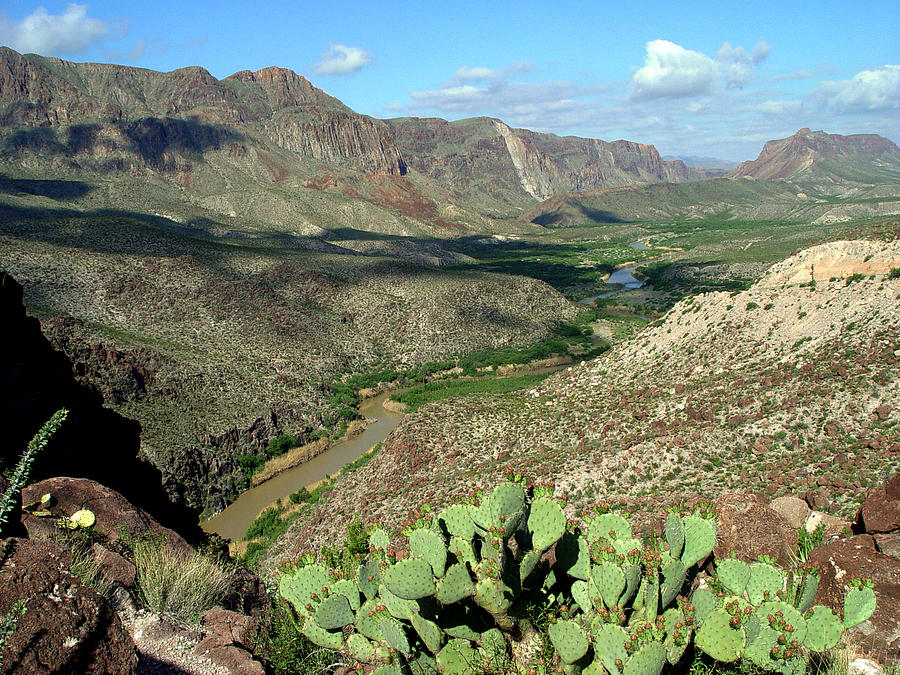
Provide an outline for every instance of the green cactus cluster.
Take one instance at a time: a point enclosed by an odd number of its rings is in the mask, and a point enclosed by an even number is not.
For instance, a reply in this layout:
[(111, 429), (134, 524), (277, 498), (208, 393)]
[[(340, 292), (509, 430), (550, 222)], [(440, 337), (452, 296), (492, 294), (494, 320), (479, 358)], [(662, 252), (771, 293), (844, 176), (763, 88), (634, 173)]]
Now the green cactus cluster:
[[(395, 548), (387, 531), (377, 526), (369, 536), (369, 555), (361, 560), (355, 575), (328, 569), (308, 558), (284, 571), (280, 579), (280, 593), (295, 609), (304, 635), (317, 645), (341, 651), (357, 663), (375, 666), (375, 673), (480, 673), (504, 663), (526, 673), (546, 672), (547, 664), (522, 663), (521, 641), (545, 635), (558, 672), (594, 675), (658, 675), (666, 665), (680, 662), (690, 644), (720, 662), (748, 661), (763, 669), (794, 675), (804, 673), (810, 654), (834, 648), (846, 629), (867, 619), (874, 611), (875, 597), (870, 584), (854, 579), (845, 599), (843, 618), (824, 606), (811, 606), (819, 581), (814, 569), (780, 570), (765, 558), (751, 564), (732, 558), (716, 561), (713, 575), (701, 582), (698, 570), (710, 556), (717, 540), (710, 513), (669, 514), (661, 537), (646, 543), (635, 535), (626, 517), (600, 509), (576, 523), (569, 521), (549, 486), (525, 487), (525, 481), (513, 480), (499, 484), (489, 495), (431, 513), (428, 509), (404, 528), (405, 544)], [(535, 626), (535, 606), (548, 623)]]

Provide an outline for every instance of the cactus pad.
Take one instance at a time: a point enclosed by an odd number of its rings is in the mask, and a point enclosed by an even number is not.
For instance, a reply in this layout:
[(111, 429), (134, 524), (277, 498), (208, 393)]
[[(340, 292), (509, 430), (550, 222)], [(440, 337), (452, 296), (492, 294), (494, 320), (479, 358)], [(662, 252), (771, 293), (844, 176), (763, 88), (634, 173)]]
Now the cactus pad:
[(590, 575), (590, 548), (586, 539), (582, 536), (577, 536), (571, 533), (565, 533), (558, 541), (556, 547), (556, 568), (577, 579), (587, 580)]
[(375, 646), (365, 637), (358, 633), (353, 633), (347, 638), (346, 647), (349, 654), (354, 660), (364, 663), (370, 662), (374, 659), (375, 653)]
[(475, 588), (468, 571), (464, 565), (460, 564), (454, 564), (449, 567), (443, 579), (438, 581), (436, 591), (436, 596), (439, 601), (444, 604), (452, 604), (461, 600), (474, 594)]
[(745, 645), (745, 634), (743, 628), (732, 628), (730, 624), (731, 617), (723, 609), (714, 609), (705, 619), (696, 634), (695, 642), (696, 646), (714, 659), (721, 662), (733, 662), (739, 658)]
[(681, 558), (684, 565), (688, 568), (706, 558), (712, 551), (715, 546), (716, 541), (715, 528), (709, 520), (695, 516), (687, 516), (683, 518), (685, 543)]
[(796, 605), (798, 610), (805, 613), (812, 605), (818, 589), (819, 579), (817, 574), (808, 571), (804, 573), (799, 585)]
[(390, 546), (390, 538), (386, 531), (382, 527), (377, 527), (370, 533), (369, 540), (369, 544), (371, 548), (385, 550)]
[(475, 536), (475, 526), (468, 506), (463, 504), (455, 504), (444, 509), (438, 516), (438, 520), (443, 523), (449, 535), (459, 537), (463, 539), (470, 540)]
[(751, 568), (746, 562), (733, 558), (728, 558), (716, 562), (715, 567), (715, 574), (720, 583), (731, 593), (735, 595), (742, 595), (745, 591), (751, 575)]
[(302, 630), (303, 634), (312, 642), (318, 646), (335, 650), (341, 650), (344, 646), (344, 642), (342, 632), (331, 632), (322, 628), (314, 618), (310, 616), (305, 620)]
[(673, 559), (663, 565), (662, 572), (664, 580), (661, 589), (661, 607), (667, 607), (675, 598), (679, 593), (685, 581), (687, 569), (681, 561), (677, 559)]
[(631, 656), (625, 664), (623, 671), (624, 675), (659, 675), (665, 663), (666, 657), (666, 649), (664, 645), (654, 641), (643, 645), (636, 653)]
[(401, 623), (392, 617), (387, 617), (382, 620), (380, 628), (386, 642), (391, 647), (407, 657), (410, 655), (410, 646), (405, 632)]
[(343, 595), (332, 595), (323, 601), (317, 608), (315, 612), (315, 620), (322, 629), (329, 630), (339, 629), (354, 622), (355, 616), (350, 606), (348, 598)]
[(806, 635), (802, 641), (805, 646), (811, 650), (821, 652), (830, 649), (836, 645), (842, 637), (844, 626), (840, 618), (829, 608), (818, 604), (812, 610), (812, 615), (806, 619), (807, 630)]
[(511, 604), (508, 594), (510, 589), (501, 582), (496, 579), (488, 578), (480, 581), (476, 586), (475, 599), (477, 604), (495, 616), (504, 614)]
[(330, 590), (331, 594), (338, 594), (343, 595), (347, 598), (351, 608), (355, 613), (360, 607), (360, 590), (356, 581), (348, 579), (342, 579), (332, 583)]
[(446, 568), (447, 554), (447, 549), (442, 537), (436, 531), (425, 529), (416, 529), (409, 536), (409, 546), (411, 554), (415, 557), (421, 558), (430, 564), (435, 577), (442, 577)]
[(376, 611), (377, 601), (369, 600), (362, 605), (360, 609), (356, 614), (356, 621), (355, 623), (357, 631), (368, 638), (377, 642), (383, 641), (384, 637), (381, 631), (381, 622), (383, 617)]
[(448, 545), (448, 551), (452, 553), (460, 563), (467, 562), (474, 567), (477, 561), (473, 547), (470, 541), (461, 537), (452, 536)]
[(771, 615), (779, 617), (788, 625), (793, 626), (792, 637), (799, 642), (803, 642), (808, 630), (808, 623), (796, 608), (789, 604), (781, 601), (772, 601), (763, 603), (756, 609), (755, 613), (763, 625), (768, 625), (768, 617)]
[(533, 546), (536, 550), (545, 550), (558, 540), (565, 533), (566, 518), (561, 507), (557, 503), (546, 497), (540, 497), (532, 503), (527, 522), (528, 529), (532, 536)]
[(491, 526), (498, 527), (502, 526), (501, 518), (506, 519), (511, 517), (524, 507), (525, 499), (525, 491), (519, 483), (505, 482), (497, 485), (488, 497), (484, 500), (475, 513), (474, 517), (475, 523), (488, 530)]
[(291, 573), (282, 576), (279, 582), (279, 590), (282, 596), (289, 600), (301, 616), (310, 614), (305, 607), (309, 604), (318, 604), (323, 594), (322, 588), (330, 585), (330, 578), (325, 568), (319, 565), (309, 565), (299, 568)]
[(867, 586), (861, 586), (859, 587), (851, 587), (848, 591), (845, 597), (843, 610), (844, 614), (843, 622), (845, 627), (850, 628), (859, 624), (866, 620), (871, 616), (875, 609), (876, 601), (876, 597), (873, 589)]
[(72, 523), (71, 528), (85, 528), (93, 526), (96, 520), (95, 515), (91, 510), (85, 509), (81, 509), (72, 514), (69, 519), (70, 523)]
[(591, 574), (591, 578), (605, 606), (609, 608), (616, 604), (619, 598), (625, 590), (626, 584), (625, 575), (617, 565), (609, 562), (601, 562), (592, 566)]
[(401, 619), (409, 620), (413, 613), (417, 613), (419, 608), (416, 601), (401, 598), (393, 593), (383, 584), (379, 588), (379, 598), (381, 602), (385, 607), (390, 615), (396, 618)]
[(444, 634), (436, 624), (421, 617), (417, 614), (413, 614), (410, 618), (410, 622), (417, 633), (428, 650), (434, 654), (438, 653), (442, 645)]
[(616, 665), (616, 661), (623, 662), (629, 657), (624, 645), (628, 638), (627, 633), (618, 625), (603, 623), (598, 620), (591, 626), (591, 634), (596, 657), (611, 674), (616, 675), (620, 672), (620, 668)]
[(575, 601), (583, 612), (589, 612), (592, 606), (591, 597), (588, 590), (588, 585), (585, 581), (577, 580), (572, 585), (571, 590), (572, 596)]
[(698, 624), (702, 624), (711, 611), (717, 607), (717, 601), (715, 595), (707, 589), (703, 588), (699, 588), (691, 595), (691, 602), (695, 608), (694, 618)]
[(626, 519), (620, 515), (615, 513), (606, 513), (598, 516), (591, 521), (588, 528), (587, 537), (591, 543), (604, 539), (611, 541), (618, 539), (628, 539), (632, 537), (632, 530), (630, 525)]
[(669, 513), (665, 525), (664, 535), (672, 556), (680, 558), (684, 547), (684, 526), (681, 517), (674, 513)]
[(751, 574), (746, 589), (748, 598), (752, 604), (758, 605), (767, 600), (775, 600), (777, 592), (784, 589), (785, 576), (781, 571), (770, 564), (761, 562), (751, 564)]
[(436, 589), (431, 565), (424, 560), (417, 558), (409, 558), (398, 562), (387, 569), (383, 574), (385, 586), (393, 593), (401, 598), (413, 600), (433, 595)]
[(382, 581), (380, 568), (376, 560), (370, 559), (360, 565), (357, 572), (357, 584), (367, 599), (373, 599), (377, 594), (377, 590), (378, 586)]
[(445, 675), (470, 675), (477, 672), (477, 665), (480, 660), (469, 641), (457, 638), (449, 640), (437, 656), (436, 660), (439, 672)]
[(564, 663), (572, 664), (579, 660), (587, 653), (590, 644), (582, 629), (573, 621), (561, 620), (549, 626), (548, 632), (551, 642)]
[(771, 650), (777, 646), (778, 633), (766, 624), (761, 624), (758, 629), (754, 638), (748, 641), (747, 647), (744, 651), (744, 657), (760, 668), (771, 671), (779, 669), (780, 664), (776, 661), (772, 659)]

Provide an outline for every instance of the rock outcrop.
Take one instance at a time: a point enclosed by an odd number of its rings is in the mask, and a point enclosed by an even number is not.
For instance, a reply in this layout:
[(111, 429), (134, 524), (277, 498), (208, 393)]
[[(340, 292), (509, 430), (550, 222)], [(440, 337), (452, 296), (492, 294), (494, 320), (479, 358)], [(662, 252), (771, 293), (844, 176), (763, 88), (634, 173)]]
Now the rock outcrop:
[[(900, 169), (900, 148), (886, 138), (872, 134), (864, 134), (845, 136), (804, 128), (789, 138), (767, 142), (756, 160), (744, 162), (730, 172), (729, 177), (734, 178), (750, 177), (760, 180), (786, 179), (803, 180), (839, 176), (852, 180), (854, 170), (857, 178), (864, 178), (865, 174), (873, 172), (878, 163)], [(851, 173), (843, 177), (842, 163), (849, 166)], [(861, 161), (868, 170), (853, 166), (856, 161)]]
[(100, 675), (123, 675), (134, 673), (138, 663), (137, 653), (131, 638), (106, 600), (66, 571), (70, 563), (70, 552), (53, 543), (20, 539), (5, 539), (0, 544), (4, 550), (11, 549), (11, 554), (4, 554), (0, 566), (0, 617), (5, 617), (19, 600), (27, 601), (24, 613), (19, 618), (5, 648), (3, 665), (5, 673), (28, 675), (47, 673), (82, 673)]

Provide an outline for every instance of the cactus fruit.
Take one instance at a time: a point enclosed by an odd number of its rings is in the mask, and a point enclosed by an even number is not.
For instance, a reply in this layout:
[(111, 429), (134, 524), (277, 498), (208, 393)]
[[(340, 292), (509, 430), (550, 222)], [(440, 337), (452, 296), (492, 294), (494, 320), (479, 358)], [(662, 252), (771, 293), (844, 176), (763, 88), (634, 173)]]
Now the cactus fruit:
[(564, 663), (573, 664), (582, 658), (588, 651), (590, 644), (582, 629), (573, 621), (567, 620), (561, 620), (549, 626), (548, 632), (551, 642)]
[(666, 657), (666, 649), (664, 645), (658, 642), (654, 641), (643, 645), (637, 652), (632, 655), (624, 665), (623, 675), (659, 675), (665, 665)]
[(860, 584), (860, 585), (849, 588), (844, 600), (844, 605), (843, 610), (844, 614), (843, 623), (845, 627), (850, 628), (859, 624), (868, 619), (874, 611), (876, 603), (876, 597), (873, 589), (867, 585)]
[(751, 576), (751, 567), (746, 562), (733, 558), (728, 558), (720, 561), (716, 561), (715, 568), (715, 575), (719, 582), (731, 593), (735, 595), (743, 595)]
[(684, 547), (684, 527), (682, 519), (675, 513), (669, 513), (665, 524), (664, 535), (672, 556), (680, 558)]
[(764, 626), (773, 623), (768, 617), (773, 616), (778, 624), (785, 626), (791, 626), (791, 638), (799, 642), (803, 642), (807, 634), (808, 628), (808, 623), (796, 608), (787, 603), (779, 601), (764, 602), (756, 609), (755, 613)]
[(715, 546), (716, 541), (715, 528), (709, 520), (695, 516), (687, 516), (683, 518), (685, 544), (681, 557), (683, 564), (688, 568), (706, 558), (712, 551)]
[(618, 600), (624, 591), (626, 586), (626, 582), (625, 575), (617, 565), (609, 562), (601, 562), (592, 566), (591, 574), (591, 578), (597, 591), (606, 607), (610, 608), (614, 605), (618, 604)]
[(776, 598), (776, 593), (784, 589), (785, 576), (780, 570), (768, 563), (758, 562), (750, 565), (751, 573), (746, 589), (748, 598), (752, 604), (758, 605), (767, 600)]
[(453, 604), (461, 600), (474, 594), (475, 588), (468, 571), (464, 564), (454, 564), (448, 568), (444, 578), (438, 581), (436, 591), (436, 597), (442, 604)]
[(561, 538), (565, 531), (566, 518), (562, 509), (556, 502), (546, 497), (540, 497), (532, 503), (527, 522), (528, 529), (531, 534), (534, 550), (544, 551)]
[(840, 618), (829, 608), (818, 604), (812, 610), (812, 615), (807, 617), (806, 622), (807, 631), (805, 637), (801, 639), (802, 643), (811, 650), (821, 652), (834, 647), (842, 637), (844, 627)]
[(588, 541), (592, 543), (604, 539), (611, 541), (618, 539), (624, 540), (632, 538), (632, 530), (630, 525), (626, 519), (619, 514), (611, 513), (604, 513), (591, 520), (587, 534)]
[(695, 643), (697, 647), (716, 660), (722, 662), (733, 662), (739, 658), (745, 645), (745, 634), (743, 629), (739, 626), (734, 629), (731, 625), (731, 617), (724, 609), (714, 609), (705, 619), (696, 633)]
[(413, 614), (410, 618), (410, 622), (417, 633), (428, 650), (434, 654), (439, 652), (443, 641), (444, 633), (435, 623), (423, 618), (417, 614)]
[(435, 582), (430, 564), (424, 560), (417, 558), (410, 558), (399, 561), (385, 570), (383, 576), (385, 586), (393, 593), (401, 598), (413, 600), (433, 595), (436, 589)]
[(315, 620), (322, 629), (329, 630), (339, 629), (354, 622), (355, 616), (347, 597), (343, 595), (332, 595), (319, 604), (315, 612)]
[(310, 615), (303, 623), (302, 632), (310, 641), (318, 646), (335, 650), (341, 650), (344, 646), (343, 634), (339, 631), (335, 633), (322, 628), (316, 620)]
[(420, 528), (413, 531), (409, 536), (409, 546), (412, 556), (424, 559), (431, 565), (434, 577), (440, 578), (444, 575), (447, 559), (447, 548), (441, 536), (435, 531)]

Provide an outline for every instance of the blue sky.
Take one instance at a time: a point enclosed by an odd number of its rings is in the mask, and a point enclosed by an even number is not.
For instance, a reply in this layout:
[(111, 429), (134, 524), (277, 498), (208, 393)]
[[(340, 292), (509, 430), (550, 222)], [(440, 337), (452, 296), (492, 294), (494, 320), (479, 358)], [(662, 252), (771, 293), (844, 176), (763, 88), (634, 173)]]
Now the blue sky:
[(166, 71), (189, 65), (202, 65), (219, 79), (239, 70), (277, 65), (291, 68), (359, 112), (377, 117), (434, 116), (455, 119), (480, 115), (496, 116), (513, 126), (547, 132), (652, 143), (664, 154), (699, 155), (741, 160), (755, 157), (766, 140), (785, 137), (805, 126), (835, 133), (879, 133), (900, 142), (900, 11), (895, 0), (865, 2), (652, 2), (373, 2), (249, 2), (188, 0), (135, 3), (94, 0), (85, 4), (0, 0), (0, 43), (15, 49), (79, 61), (112, 62)]

